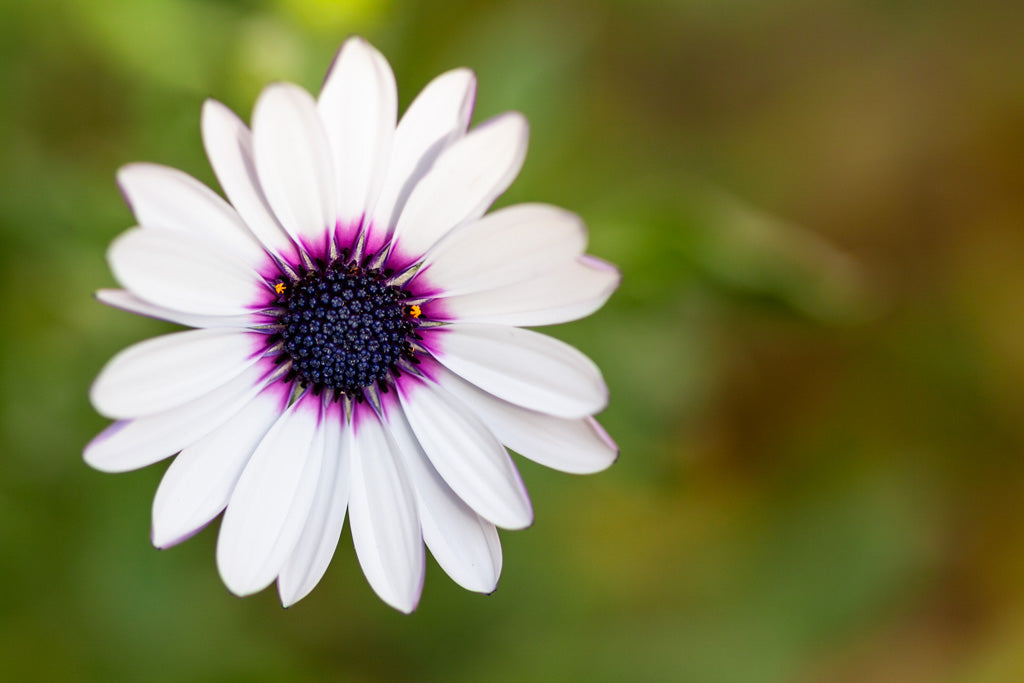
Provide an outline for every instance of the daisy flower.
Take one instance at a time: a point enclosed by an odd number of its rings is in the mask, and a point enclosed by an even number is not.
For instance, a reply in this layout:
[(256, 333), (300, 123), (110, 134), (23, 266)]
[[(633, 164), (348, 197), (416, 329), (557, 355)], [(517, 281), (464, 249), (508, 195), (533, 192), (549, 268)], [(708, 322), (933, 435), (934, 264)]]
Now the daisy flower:
[(341, 47), (317, 99), (295, 84), (272, 84), (260, 94), (249, 127), (218, 101), (204, 103), (201, 134), (211, 165), (229, 202), (184, 172), (152, 164), (129, 164), (117, 178), (138, 225), (114, 239), (107, 256), (121, 289), (98, 291), (100, 301), (123, 310), (195, 328), (147, 340), (121, 351), (102, 369), (89, 394), (97, 411), (115, 421), (85, 448), (86, 463), (105, 472), (131, 471), (175, 455), (156, 492), (152, 513), (152, 542), (163, 549), (192, 536), (223, 512), (216, 550), (218, 570), (228, 589), (239, 596), (258, 592), (276, 580), (285, 607), (307, 595), (324, 575), (348, 515), (357, 559), (373, 590), (391, 607), (410, 613), (422, 594), (426, 546), (452, 580), (472, 591), (493, 592), (503, 563), (497, 528), (521, 529), (533, 523), (531, 502), (507, 448), (545, 466), (572, 473), (598, 472), (613, 463), (618, 449), (592, 417), (607, 404), (607, 389), (595, 363), (562, 341), (523, 328), (578, 319), (601, 307), (621, 279), (615, 267), (584, 253), (587, 230), (576, 215), (552, 206), (526, 203), (483, 214), (520, 172), (529, 134), (524, 116), (507, 112), (468, 130), (476, 79), (466, 68), (450, 71), (429, 82), (398, 122), (395, 78), (387, 61), (365, 41), (354, 37)]

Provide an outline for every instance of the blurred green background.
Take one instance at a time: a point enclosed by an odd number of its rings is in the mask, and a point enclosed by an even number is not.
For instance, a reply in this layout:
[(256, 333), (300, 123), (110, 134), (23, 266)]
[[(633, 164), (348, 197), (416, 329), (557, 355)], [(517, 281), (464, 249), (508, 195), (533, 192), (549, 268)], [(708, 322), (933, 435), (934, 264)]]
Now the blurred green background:
[[(697, 681), (1024, 681), (1024, 45), (1024, 6), (1008, 2), (785, 0), (446, 2), (287, 0), (38, 0), (0, 4), (0, 585), (0, 662), (5, 680)], [(285, 612), (273, 590), (241, 601), (223, 589), (214, 564), (215, 527), (164, 553), (149, 545), (149, 508), (164, 465), (117, 477), (90, 471), (81, 460), (81, 447), (106, 424), (88, 405), (87, 386), (108, 357), (125, 345), (171, 328), (101, 307), (90, 292), (114, 284), (103, 258), (107, 243), (133, 221), (113, 182), (116, 167), (137, 159), (170, 164), (213, 184), (198, 132), (201, 101), (215, 96), (247, 118), (263, 84), (288, 79), (316, 91), (337, 46), (352, 32), (366, 36), (395, 67), (403, 107), (434, 74), (464, 64), (479, 73), (477, 121), (511, 108), (525, 112), (532, 124), (531, 149), (522, 175), (501, 202), (548, 201), (580, 212), (591, 228), (591, 252), (621, 264), (625, 284), (597, 316), (549, 331), (581, 347), (603, 367), (613, 398), (602, 420), (623, 449), (619, 463), (599, 476), (571, 477), (521, 462), (538, 518), (530, 530), (504, 534), (505, 572), (492, 597), (463, 592), (430, 561), (420, 610), (404, 617), (377, 600), (360, 574), (347, 531), (327, 577), (311, 596)]]

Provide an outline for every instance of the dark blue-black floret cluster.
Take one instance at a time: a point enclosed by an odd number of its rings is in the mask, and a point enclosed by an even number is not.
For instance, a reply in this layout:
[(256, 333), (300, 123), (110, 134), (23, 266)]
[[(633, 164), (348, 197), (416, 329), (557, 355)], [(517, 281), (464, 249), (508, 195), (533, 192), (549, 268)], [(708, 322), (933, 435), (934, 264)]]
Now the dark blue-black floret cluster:
[(284, 351), (292, 361), (292, 375), (317, 389), (331, 388), (338, 392), (354, 395), (365, 387), (385, 379), (401, 358), (413, 354), (408, 338), (417, 322), (407, 314), (403, 301), (408, 294), (400, 288), (385, 283), (382, 272), (339, 263), (334, 267), (309, 270), (298, 279), (288, 282), (277, 304), (285, 310), (280, 318)]

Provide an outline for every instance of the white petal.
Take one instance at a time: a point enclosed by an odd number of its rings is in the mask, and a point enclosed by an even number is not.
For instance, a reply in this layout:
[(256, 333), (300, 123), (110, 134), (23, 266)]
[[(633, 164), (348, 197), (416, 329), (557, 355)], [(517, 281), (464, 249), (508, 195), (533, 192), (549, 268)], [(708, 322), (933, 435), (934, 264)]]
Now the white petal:
[(183, 404), (218, 388), (256, 362), (264, 344), (264, 335), (230, 329), (206, 329), (179, 332), (146, 340), (122, 350), (107, 363), (91, 387), (90, 398), (97, 411), (108, 417), (128, 418), (160, 412)]
[(498, 397), (530, 409), (566, 418), (585, 417), (599, 412), (607, 405), (607, 388), (596, 365), (572, 346), (548, 336), (531, 331), (501, 325), (454, 324), (429, 332), (428, 346), (437, 347), (435, 355), (440, 362), (464, 378)]
[(246, 125), (230, 110), (220, 102), (208, 100), (203, 104), (202, 117), (202, 136), (207, 155), (223, 190), (250, 230), (271, 253), (292, 264), (297, 263), (297, 253), (290, 238), (273, 213), (257, 177), (253, 151), (252, 134)]
[(202, 315), (243, 315), (270, 302), (269, 289), (252, 266), (240, 261), (213, 243), (187, 235), (154, 230), (132, 229), (117, 237), (108, 249), (108, 260), (115, 277), (123, 286), (139, 297), (159, 306)]
[(364, 40), (357, 37), (348, 40), (343, 44), (327, 77), (318, 101), (318, 108), (324, 123), (334, 161), (337, 204), (337, 219), (345, 226), (358, 224), (377, 197), (391, 151), (397, 112), (397, 91), (393, 73), (385, 58)]
[(414, 187), (425, 174), (441, 152), (466, 132), (475, 100), (476, 78), (471, 70), (460, 68), (442, 74), (431, 81), (420, 93), (405, 112), (396, 129), (390, 161), (382, 188), (374, 209), (371, 224), (386, 235), (393, 231), (394, 225)]
[(450, 233), (428, 253), (416, 279), (423, 278), (447, 296), (492, 289), (525, 281), (571, 263), (582, 254), (586, 244), (586, 229), (579, 217), (572, 213), (553, 206), (538, 204), (522, 204), (501, 209)]
[(451, 490), (430, 462), (408, 424), (401, 408), (396, 408), (388, 417), (389, 426), (399, 448), (403, 462), (415, 489), (417, 505), (424, 541), (439, 564), (452, 579), (466, 589), (483, 593), (493, 592), (496, 587), (502, 566), (502, 554), (500, 542), (495, 526), (478, 515)]
[(525, 157), (529, 127), (523, 115), (514, 112), (501, 115), (480, 125), (442, 152), (431, 168), (413, 190), (395, 228), (395, 238), (400, 257), (416, 260), (453, 227), (480, 217), (497, 197), (505, 191), (518, 173)]
[(471, 408), (503, 444), (527, 458), (553, 469), (576, 474), (587, 474), (600, 471), (610, 466), (618, 457), (618, 448), (593, 418), (571, 419), (560, 418), (519, 407), (495, 397), (443, 368), (438, 368), (433, 375), (435, 381)]
[(396, 445), (376, 416), (367, 411), (356, 415), (351, 452), (351, 489), (349, 505), (351, 530), (357, 557), (370, 585), (383, 601), (400, 611), (408, 613), (416, 608), (421, 594), (425, 567), (425, 556), (413, 491), (401, 464)]
[(252, 399), (263, 386), (266, 370), (257, 364), (223, 386), (202, 397), (163, 413), (114, 423), (90, 442), (84, 450), (85, 461), (96, 469), (107, 472), (121, 472), (141, 468), (170, 456), (190, 445), (228, 420)]
[(325, 131), (312, 96), (300, 87), (291, 84), (279, 83), (267, 87), (257, 100), (253, 115), (253, 136), (256, 167), (262, 188), (279, 221), (295, 240), (315, 256), (323, 256), (328, 236), (333, 235), (335, 220), (335, 180)]
[(246, 262), (257, 266), (269, 263), (266, 253), (232, 207), (198, 180), (178, 170), (156, 164), (136, 163), (124, 167), (118, 171), (118, 182), (138, 222), (142, 227), (185, 232), (217, 242)]
[(182, 451), (165, 472), (154, 498), (152, 514), (152, 542), (156, 547), (165, 548), (185, 540), (206, 525), (225, 508), (244, 467), (264, 436), (287, 406), (288, 390), (279, 383), (264, 390), (225, 423)]
[(437, 471), (456, 494), (480, 515), (499, 527), (516, 529), (528, 527), (533, 521), (532, 506), (522, 481), (507, 452), (481, 421), (459, 401), (435, 385), (409, 378), (403, 380), (400, 391), (402, 406), (417, 439)]
[(346, 515), (349, 493), (350, 463), (347, 449), (348, 441), (342, 438), (343, 418), (338, 404), (333, 404), (326, 411), (321, 427), (324, 438), (324, 458), (315, 496), (306, 525), (291, 555), (281, 571), (278, 581), (279, 592), (284, 607), (291, 606), (307, 595), (318, 583), (325, 573), (338, 544)]
[(318, 437), (319, 399), (308, 394), (288, 409), (272, 427), (256, 449), (238, 481), (223, 518), (217, 545), (217, 563), (223, 581), (230, 591), (241, 596), (260, 591), (274, 580), (291, 553), (305, 525), (315, 492), (323, 454), (322, 440)]
[(572, 261), (524, 282), (485, 291), (444, 298), (437, 314), (431, 316), (444, 320), (517, 326), (538, 326), (562, 323), (588, 316), (603, 305), (619, 285), (622, 277), (617, 269), (591, 257), (584, 260)]
[(96, 292), (95, 296), (101, 303), (128, 312), (195, 328), (245, 328), (260, 324), (259, 316), (253, 314), (247, 314), (231, 316), (210, 316), (185, 313), (153, 304), (139, 298), (126, 290), (110, 289), (101, 289)]

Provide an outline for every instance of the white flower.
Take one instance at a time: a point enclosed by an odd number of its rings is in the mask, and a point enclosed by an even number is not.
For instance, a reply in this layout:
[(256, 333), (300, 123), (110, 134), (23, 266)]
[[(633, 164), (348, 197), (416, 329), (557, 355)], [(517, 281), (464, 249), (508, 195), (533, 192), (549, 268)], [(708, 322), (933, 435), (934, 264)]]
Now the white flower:
[(343, 44), (318, 99), (293, 84), (272, 84), (258, 97), (250, 130), (222, 104), (208, 100), (202, 112), (205, 149), (230, 205), (194, 178), (171, 168), (139, 163), (122, 169), (117, 178), (139, 224), (113, 241), (107, 258), (123, 290), (99, 291), (102, 303), (195, 328), (139, 343), (113, 357), (90, 390), (95, 409), (116, 421), (85, 448), (86, 462), (109, 473), (137, 469), (176, 454), (154, 497), (152, 540), (165, 548), (192, 536), (224, 510), (216, 561), (227, 588), (239, 595), (253, 594), (276, 580), (284, 606), (294, 604), (317, 585), (335, 551), (347, 510), (357, 557), (371, 586), (384, 601), (405, 613), (415, 609), (423, 586), (425, 542), (441, 567), (461, 586), (480, 593), (494, 590), (503, 560), (496, 528), (523, 529), (534, 520), (530, 500), (505, 446), (545, 466), (576, 474), (603, 470), (616, 459), (617, 448), (591, 416), (606, 407), (607, 390), (597, 367), (577, 349), (525, 328), (582, 318), (600, 307), (620, 282), (617, 269), (583, 253), (587, 232), (577, 216), (555, 207), (530, 203), (483, 214), (517, 175), (525, 155), (528, 125), (519, 113), (506, 113), (467, 131), (475, 94), (475, 75), (463, 68), (444, 73), (426, 86), (397, 125), (395, 78), (384, 57), (358, 37)]

